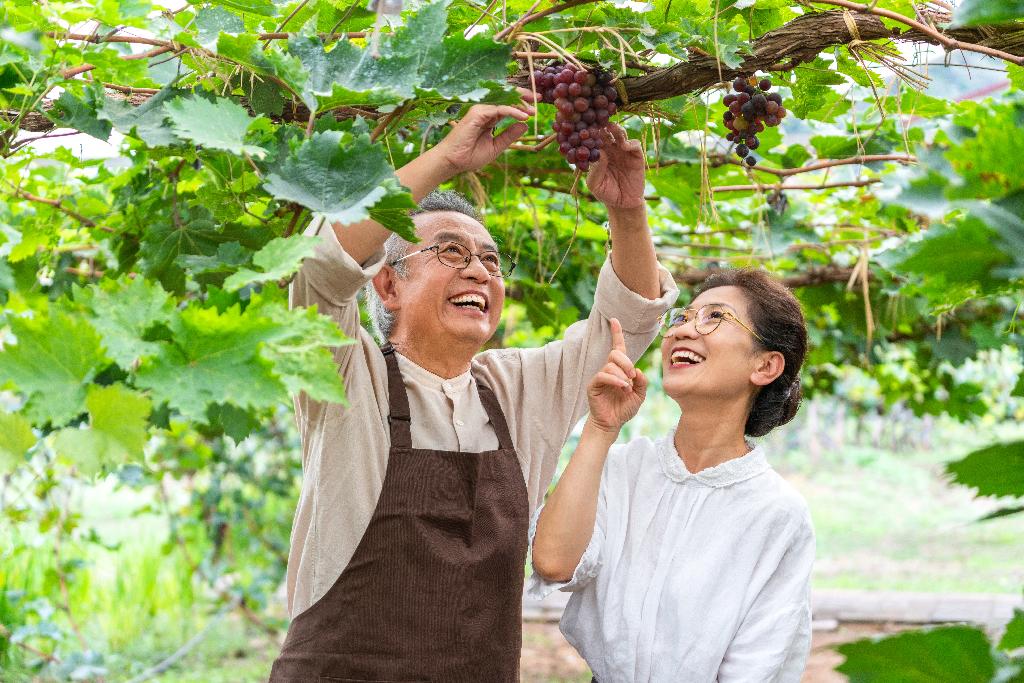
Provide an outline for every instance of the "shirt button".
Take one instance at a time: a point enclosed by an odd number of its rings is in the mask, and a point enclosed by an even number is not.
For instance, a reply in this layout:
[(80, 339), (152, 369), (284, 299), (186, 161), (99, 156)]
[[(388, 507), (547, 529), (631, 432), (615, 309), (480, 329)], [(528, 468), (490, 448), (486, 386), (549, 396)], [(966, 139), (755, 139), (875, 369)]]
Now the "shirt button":
[(464, 426), (464, 422), (461, 420), (457, 419), (454, 423), (457, 426)]

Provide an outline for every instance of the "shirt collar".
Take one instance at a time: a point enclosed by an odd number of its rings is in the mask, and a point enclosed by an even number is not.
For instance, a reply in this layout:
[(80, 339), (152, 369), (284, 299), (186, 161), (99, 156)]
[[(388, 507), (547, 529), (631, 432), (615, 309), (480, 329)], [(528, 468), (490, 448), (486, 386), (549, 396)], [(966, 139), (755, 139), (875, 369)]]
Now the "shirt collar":
[(402, 374), (414, 383), (421, 386), (438, 391), (442, 391), (446, 393), (464, 391), (472, 380), (471, 370), (454, 377), (446, 379), (434, 374), (418, 365), (401, 354), (396, 352), (397, 357)]
[(658, 449), (663, 472), (670, 480), (680, 483), (690, 482), (714, 488), (721, 488), (741, 482), (756, 476), (770, 469), (763, 447), (759, 445), (743, 456), (729, 460), (716, 466), (705, 469), (695, 474), (688, 471), (683, 460), (679, 455), (674, 444), (674, 435), (669, 435), (662, 440)]

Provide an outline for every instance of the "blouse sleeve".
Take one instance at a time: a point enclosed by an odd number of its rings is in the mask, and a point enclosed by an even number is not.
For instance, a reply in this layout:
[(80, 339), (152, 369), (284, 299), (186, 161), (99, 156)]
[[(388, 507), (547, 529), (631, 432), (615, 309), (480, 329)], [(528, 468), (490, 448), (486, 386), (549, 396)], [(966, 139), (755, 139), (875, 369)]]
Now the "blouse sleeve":
[[(598, 498), (598, 506), (596, 511), (594, 532), (570, 580), (563, 582), (547, 581), (534, 570), (526, 584), (526, 593), (531, 598), (540, 600), (556, 590), (573, 592), (589, 584), (598, 574), (603, 562), (602, 552), (604, 547), (607, 514), (606, 495), (607, 469), (601, 482)], [(544, 506), (540, 506), (534, 514), (529, 529), (529, 545), (532, 550), (538, 520)]]
[(756, 597), (728, 648), (719, 669), (718, 683), (799, 683), (806, 663), (811, 641), (810, 580), (815, 551), (815, 542), (810, 520), (805, 519), (775, 571)]

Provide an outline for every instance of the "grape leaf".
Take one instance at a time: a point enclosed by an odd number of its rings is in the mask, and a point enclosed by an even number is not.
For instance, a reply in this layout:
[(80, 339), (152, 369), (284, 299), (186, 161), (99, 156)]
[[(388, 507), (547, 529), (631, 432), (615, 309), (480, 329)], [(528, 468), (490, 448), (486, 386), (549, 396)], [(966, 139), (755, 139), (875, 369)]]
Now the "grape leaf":
[(194, 275), (199, 275), (211, 273), (220, 273), (232, 271), (246, 264), (250, 261), (251, 254), (235, 241), (219, 244), (215, 255), (204, 255), (182, 254), (175, 259), (175, 264), (185, 268)]
[(114, 129), (123, 134), (135, 136), (150, 146), (172, 145), (181, 142), (165, 121), (164, 103), (179, 93), (175, 90), (164, 88), (136, 107), (124, 101), (110, 97), (106, 98), (97, 111), (98, 118), (112, 122)]
[(100, 337), (87, 321), (51, 308), (48, 315), (38, 315), (34, 318), (11, 317), (8, 321), (18, 343), (6, 346), (0, 352), (0, 377), (11, 381), (27, 399), (23, 412), (35, 424), (63, 424), (81, 412), (87, 385), (106, 362), (100, 346)]
[(26, 451), (35, 444), (36, 439), (31, 429), (30, 423), (22, 415), (0, 411), (0, 474), (9, 472), (23, 462)]
[(487, 82), (503, 81), (507, 72), (507, 65), (511, 58), (511, 47), (504, 43), (497, 43), (487, 36), (475, 36), (467, 40), (459, 35), (449, 37), (432, 48), (424, 55), (420, 77), (421, 83), (420, 91), (424, 93), (436, 93), (445, 99), (458, 99), (468, 101), (479, 101), (488, 95), (493, 88), (487, 86)]
[(1009, 496), (1024, 497), (1024, 441), (998, 444), (977, 450), (960, 459), (946, 464), (946, 471), (954, 482), (975, 489), (978, 496)]
[(195, 23), (197, 30), (196, 38), (199, 44), (206, 49), (215, 50), (220, 33), (235, 34), (243, 33), (246, 29), (242, 18), (236, 14), (220, 7), (201, 8), (196, 14)]
[(244, 140), (246, 131), (255, 121), (242, 106), (231, 100), (224, 98), (217, 98), (211, 101), (203, 97), (194, 97), (188, 98), (178, 97), (164, 105), (164, 109), (177, 135), (204, 147), (261, 158), (266, 154), (266, 150), (258, 146), (246, 144)]
[(67, 428), (59, 431), (56, 435), (54, 444), (58, 453), (70, 458), (85, 475), (97, 474), (105, 466), (121, 464), (134, 459), (141, 459), (148, 436), (147, 427), (151, 406), (149, 398), (120, 384), (104, 386), (91, 385), (85, 402), (91, 419), (87, 429)]
[(278, 332), (271, 320), (249, 312), (242, 313), (238, 304), (222, 312), (193, 305), (181, 312), (169, 326), (174, 335), (172, 343), (162, 344), (159, 354), (143, 360), (137, 376), (136, 385), (152, 390), (152, 397), (157, 404), (166, 403), (188, 419), (203, 421), (209, 404), (227, 402), (243, 408), (263, 408), (271, 406), (286, 396), (285, 388), (272, 374), (270, 364), (258, 358), (260, 345)]
[(133, 279), (125, 275), (116, 280), (106, 280), (98, 284), (87, 287), (74, 286), (74, 298), (88, 309), (93, 326), (99, 333), (107, 353), (118, 365), (127, 370), (131, 370), (138, 359), (158, 352), (158, 343), (143, 340), (144, 333), (156, 324), (169, 322), (174, 311), (174, 304), (169, 294), (157, 283), (138, 277)]
[(109, 137), (112, 127), (110, 120), (100, 119), (97, 114), (97, 109), (103, 98), (102, 92), (91, 88), (85, 88), (82, 99), (78, 97), (67, 88), (54, 104), (53, 108), (48, 112), (48, 117), (60, 126), (73, 128), (105, 142)]
[(1024, 647), (1024, 610), (1018, 608), (1014, 610), (1014, 615), (1007, 626), (1003, 636), (999, 643), (998, 647), (1003, 650), (1008, 651), (1016, 650)]
[[(365, 132), (356, 135), (335, 131), (324, 131), (306, 140), (266, 177), (265, 189), (278, 199), (298, 202), (330, 221), (350, 224), (369, 218), (368, 211), (383, 200), (388, 199), (387, 208), (392, 209), (404, 203), (410, 209), (415, 206), (410, 194), (400, 185), (380, 146), (373, 143)], [(406, 213), (391, 211), (382, 216), (384, 226), (411, 241), (416, 241), (412, 222)]]
[(964, 0), (956, 9), (953, 19), (956, 26), (972, 26), (986, 24), (996, 24), (1014, 21), (1024, 18), (1024, 0)]
[(271, 0), (211, 0), (211, 4), (224, 6), (239, 12), (271, 17), (277, 16), (277, 8)]
[(378, 58), (370, 57), (368, 49), (361, 49), (348, 41), (339, 41), (329, 53), (318, 38), (294, 36), (288, 41), (289, 52), (300, 59), (309, 76), (302, 93), (303, 101), (311, 110), (328, 109), (342, 103), (351, 106), (365, 105), (370, 106), (400, 102), (413, 95), (417, 82), (417, 60), (412, 57), (382, 55)]
[(275, 322), (278, 331), (261, 350), (261, 356), (274, 364), (274, 371), (293, 394), (303, 391), (314, 399), (346, 404), (344, 387), (333, 357), (328, 348), (352, 344), (354, 340), (346, 337), (332, 320), (317, 313), (315, 307), (289, 310), (282, 305), (270, 302), (263, 294), (255, 294), (250, 305), (251, 310)]
[(273, 45), (264, 50), (260, 41), (252, 34), (231, 35), (222, 32), (217, 39), (217, 53), (252, 70), (258, 74), (277, 78), (297, 94), (301, 93), (309, 74), (298, 57), (281, 52), (279, 48)]
[(290, 276), (298, 269), (302, 261), (312, 253), (319, 239), (315, 236), (305, 236), (300, 235), (287, 238), (276, 238), (272, 240), (253, 256), (253, 264), (261, 270), (241, 269), (226, 279), (223, 286), (226, 291), (236, 291), (246, 285), (277, 280)]
[(947, 681), (961, 683), (988, 683), (996, 671), (990, 652), (990, 643), (982, 630), (965, 626), (952, 626), (923, 631), (912, 631), (874, 641), (864, 640), (843, 644), (835, 649), (847, 659), (836, 670), (848, 676), (851, 682), (864, 683), (929, 682)]

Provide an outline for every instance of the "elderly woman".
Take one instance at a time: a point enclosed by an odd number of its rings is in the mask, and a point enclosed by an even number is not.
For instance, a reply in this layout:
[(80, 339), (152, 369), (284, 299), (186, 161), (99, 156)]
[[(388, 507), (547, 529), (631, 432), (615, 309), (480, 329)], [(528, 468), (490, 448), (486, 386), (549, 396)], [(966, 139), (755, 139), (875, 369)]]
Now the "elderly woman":
[(664, 390), (682, 409), (675, 432), (657, 439), (641, 438), (613, 447), (622, 425), (635, 415), (645, 397), (647, 381), (625, 355), (617, 321), (612, 321), (613, 345), (606, 364), (587, 388), (590, 411), (579, 444), (554, 492), (534, 518), (532, 595), (540, 597), (556, 589), (573, 592), (561, 622), (561, 631), (586, 660), (600, 683), (799, 682), (810, 645), (809, 581), (814, 554), (814, 535), (806, 503), (771, 467), (763, 448), (748, 442), (793, 419), (801, 399), (799, 372), (808, 346), (804, 318), (793, 294), (765, 273), (753, 269), (720, 272), (707, 280), (690, 306), (668, 312), (661, 346)]

